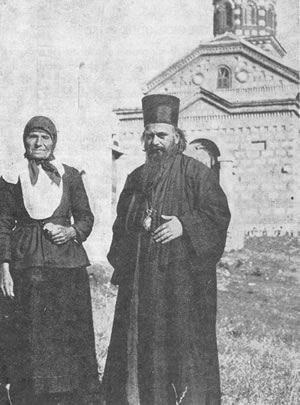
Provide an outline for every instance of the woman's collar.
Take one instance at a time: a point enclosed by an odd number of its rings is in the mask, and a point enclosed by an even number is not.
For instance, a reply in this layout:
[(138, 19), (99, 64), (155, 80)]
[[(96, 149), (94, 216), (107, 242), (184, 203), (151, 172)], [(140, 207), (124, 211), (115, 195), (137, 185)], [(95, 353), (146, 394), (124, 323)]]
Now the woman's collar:
[[(28, 169), (28, 162), (27, 158), (24, 158), (24, 159), (18, 162), (14, 162), (7, 166), (4, 170), (2, 174), (2, 178), (8, 183), (17, 184), (22, 173), (27, 173)], [(54, 158), (51, 162), (57, 169), (62, 178), (65, 171), (62, 162), (58, 159)]]

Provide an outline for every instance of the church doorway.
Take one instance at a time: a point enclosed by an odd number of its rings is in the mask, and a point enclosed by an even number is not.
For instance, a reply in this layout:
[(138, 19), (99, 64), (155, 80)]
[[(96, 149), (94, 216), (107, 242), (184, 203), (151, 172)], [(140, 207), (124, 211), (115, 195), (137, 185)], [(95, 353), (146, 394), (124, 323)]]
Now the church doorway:
[(192, 157), (201, 162), (212, 169), (216, 174), (219, 180), (220, 174), (220, 164), (218, 159), (220, 155), (220, 151), (216, 144), (212, 141), (204, 138), (200, 138), (194, 140), (189, 143), (187, 150), (187, 154)]

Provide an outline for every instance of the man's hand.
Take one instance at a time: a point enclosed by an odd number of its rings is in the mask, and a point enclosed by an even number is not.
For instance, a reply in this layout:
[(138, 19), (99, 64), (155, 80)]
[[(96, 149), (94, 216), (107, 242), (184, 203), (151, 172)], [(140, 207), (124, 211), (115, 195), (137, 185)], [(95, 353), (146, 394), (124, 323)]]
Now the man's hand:
[(153, 237), (155, 241), (156, 242), (164, 244), (169, 242), (181, 236), (182, 236), (183, 232), (182, 224), (176, 216), (169, 216), (163, 215), (160, 217), (167, 221), (156, 229), (153, 233)]
[(44, 226), (44, 230), (46, 230), (52, 242), (58, 245), (61, 245), (66, 243), (70, 240), (75, 238), (76, 236), (76, 231), (72, 226), (68, 226), (56, 225), (52, 224), (51, 228), (48, 223)]
[(10, 272), (9, 267), (9, 263), (4, 263), (0, 264), (0, 287), (2, 292), (5, 297), (13, 298), (14, 297), (14, 293), (13, 288), (14, 290), (14, 285)]

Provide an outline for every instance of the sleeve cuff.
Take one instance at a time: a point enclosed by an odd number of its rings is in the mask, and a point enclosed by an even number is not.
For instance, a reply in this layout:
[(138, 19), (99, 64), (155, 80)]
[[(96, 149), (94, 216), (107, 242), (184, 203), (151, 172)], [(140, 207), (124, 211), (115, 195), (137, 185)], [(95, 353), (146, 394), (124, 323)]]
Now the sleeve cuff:
[(82, 238), (80, 232), (76, 226), (77, 225), (72, 224), (74, 225), (71, 225), (75, 231), (76, 232), (76, 236), (72, 239), (78, 244), (82, 244)]

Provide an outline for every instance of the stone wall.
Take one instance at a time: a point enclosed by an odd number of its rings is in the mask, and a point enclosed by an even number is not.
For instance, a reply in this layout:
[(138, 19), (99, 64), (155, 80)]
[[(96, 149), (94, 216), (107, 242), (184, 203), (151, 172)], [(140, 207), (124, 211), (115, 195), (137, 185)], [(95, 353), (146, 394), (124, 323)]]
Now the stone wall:
[(263, 118), (249, 116), (247, 120), (232, 119), (228, 124), (216, 123), (216, 128), (202, 126), (200, 130), (192, 129), (187, 130), (190, 140), (200, 138), (206, 138), (214, 141), (221, 151), (220, 160), (223, 164), (223, 171), (225, 162), (231, 162), (232, 175), (223, 177), (223, 186), (234, 207), (235, 213), (243, 227), (245, 232), (250, 232), (255, 228), (272, 234), (277, 231), (297, 233), (300, 229), (299, 214), (299, 181), (297, 180), (296, 167), (299, 166), (297, 157), (299, 152), (298, 132), (297, 127), (297, 118), (289, 114), (273, 114), (275, 115)]

